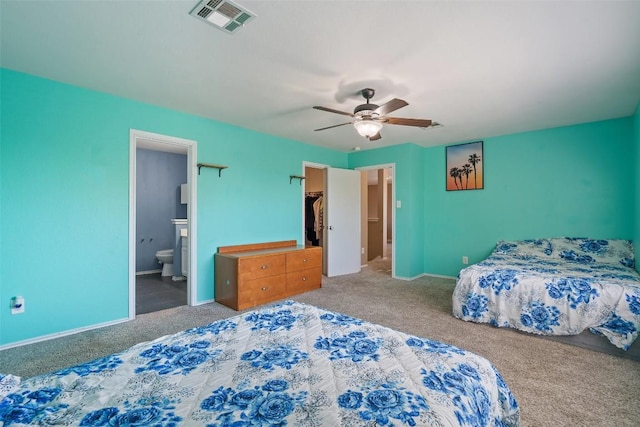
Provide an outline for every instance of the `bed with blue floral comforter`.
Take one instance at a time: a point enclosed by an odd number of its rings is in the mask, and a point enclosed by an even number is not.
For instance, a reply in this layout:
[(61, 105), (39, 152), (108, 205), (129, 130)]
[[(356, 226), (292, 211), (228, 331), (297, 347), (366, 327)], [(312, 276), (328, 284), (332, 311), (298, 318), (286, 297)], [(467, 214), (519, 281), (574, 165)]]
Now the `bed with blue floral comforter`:
[(400, 332), (351, 317), (296, 302), (287, 301), (278, 305), (257, 310), (135, 346), (121, 353), (23, 381), (0, 401), (0, 420), (7, 426), (29, 425), (132, 426), (415, 426), (519, 426), (519, 410), (516, 400), (495, 367), (484, 358), (449, 345)]
[(492, 254), (486, 260), (459, 271), (453, 297), (453, 315), (463, 320), (490, 324), (500, 327), (509, 327), (536, 334), (551, 335), (576, 335), (587, 329), (607, 337), (612, 344), (626, 350), (637, 337), (640, 326), (640, 276), (634, 268), (634, 254), (631, 242), (627, 240), (600, 240), (584, 238), (554, 238), (546, 239), (498, 242)]

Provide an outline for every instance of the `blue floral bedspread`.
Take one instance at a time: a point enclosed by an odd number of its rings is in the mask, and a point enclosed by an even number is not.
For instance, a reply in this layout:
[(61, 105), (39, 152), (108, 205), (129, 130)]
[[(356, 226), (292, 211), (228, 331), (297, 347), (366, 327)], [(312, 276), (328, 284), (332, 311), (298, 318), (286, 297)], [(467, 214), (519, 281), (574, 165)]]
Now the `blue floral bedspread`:
[(456, 347), (401, 332), (305, 304), (288, 301), (278, 305), (264, 308), (135, 346), (121, 353), (24, 381), (0, 402), (0, 418), (5, 426), (30, 425), (131, 426), (404, 426), (519, 426), (519, 410), (516, 400), (495, 367), (485, 359)]
[(601, 240), (582, 238), (554, 238), (519, 241), (500, 241), (493, 252), (486, 260), (466, 268), (459, 273), (453, 297), (453, 315), (463, 320), (490, 324), (500, 327), (509, 327), (532, 333), (548, 335), (576, 335), (587, 329), (607, 337), (612, 344), (626, 350), (637, 337), (640, 326), (640, 275), (635, 271), (633, 250), (630, 240)]

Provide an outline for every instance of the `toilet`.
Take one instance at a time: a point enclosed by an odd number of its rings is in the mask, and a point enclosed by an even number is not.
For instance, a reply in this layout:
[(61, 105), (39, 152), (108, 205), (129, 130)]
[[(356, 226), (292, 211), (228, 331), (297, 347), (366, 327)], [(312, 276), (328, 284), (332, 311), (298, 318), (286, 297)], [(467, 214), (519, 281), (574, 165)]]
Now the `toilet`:
[(173, 255), (174, 249), (167, 249), (165, 250), (161, 250), (156, 253), (156, 257), (159, 263), (163, 265), (162, 270), (161, 276), (173, 276)]

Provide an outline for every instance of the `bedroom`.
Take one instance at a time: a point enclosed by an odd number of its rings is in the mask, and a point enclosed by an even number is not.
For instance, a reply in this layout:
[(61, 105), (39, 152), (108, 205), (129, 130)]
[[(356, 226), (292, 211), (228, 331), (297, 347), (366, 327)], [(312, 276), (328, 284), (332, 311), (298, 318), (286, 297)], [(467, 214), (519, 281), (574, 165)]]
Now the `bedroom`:
[[(229, 124), (191, 113), (188, 107), (172, 109), (134, 100), (135, 94), (116, 96), (84, 88), (88, 83), (69, 84), (36, 76), (36, 71), (23, 73), (6, 62), (10, 49), (4, 36), (7, 4), (3, 1), (2, 88), (2, 244), (0, 305), (1, 347), (128, 319), (128, 213), (129, 129), (139, 129), (198, 141), (198, 161), (230, 165), (221, 175), (204, 172), (198, 179), (198, 265), (197, 302), (205, 303), (213, 299), (212, 254), (218, 246), (257, 241), (299, 239), (302, 229), (298, 187), (289, 183), (288, 175), (300, 172), (303, 160), (347, 168), (396, 163), (397, 199), (402, 201), (402, 208), (396, 210), (396, 276), (409, 279), (426, 274), (454, 277), (462, 266), (461, 257), (466, 255), (472, 263), (486, 257), (497, 240), (564, 235), (629, 238), (640, 242), (639, 195), (640, 118), (637, 82), (624, 93), (603, 85), (618, 97), (632, 96), (633, 102), (622, 115), (609, 115), (563, 127), (559, 111), (557, 125), (496, 134), (480, 133), (469, 138), (484, 141), (488, 175), (484, 191), (445, 193), (444, 145), (422, 146), (439, 129), (415, 130), (402, 144), (351, 152), (350, 147), (366, 143), (345, 131), (346, 149), (330, 149)], [(26, 312), (18, 317), (8, 314), (8, 300), (15, 295), (25, 295)], [(331, 100), (329, 93), (304, 99), (305, 92), (298, 93), (300, 111)], [(280, 87), (263, 79), (265, 94), (255, 95), (259, 103), (270, 105)], [(311, 111), (308, 132), (333, 119)], [(620, 52), (638, 53), (636, 38), (629, 37)], [(93, 66), (115, 71), (112, 57), (105, 56)], [(405, 96), (412, 105), (418, 103), (418, 92)], [(401, 129), (386, 129), (383, 143)], [(408, 112), (420, 117), (433, 114), (428, 110)], [(445, 131), (453, 122), (434, 115), (433, 119), (445, 122)], [(620, 72), (637, 76), (637, 61), (629, 71)], [(81, 45), (71, 45), (70, 50), (85, 54)], [(478, 106), (490, 116), (494, 106)], [(180, 80), (186, 76), (177, 70), (172, 78)], [(344, 104), (347, 109), (356, 102), (353, 98)], [(466, 142), (465, 137), (447, 143)]]

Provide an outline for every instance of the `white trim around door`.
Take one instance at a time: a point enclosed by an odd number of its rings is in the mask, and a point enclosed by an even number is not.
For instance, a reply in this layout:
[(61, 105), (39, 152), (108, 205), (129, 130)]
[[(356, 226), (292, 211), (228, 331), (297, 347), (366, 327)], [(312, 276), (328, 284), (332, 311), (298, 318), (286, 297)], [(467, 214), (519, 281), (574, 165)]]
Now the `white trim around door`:
[(189, 273), (187, 279), (187, 301), (189, 305), (197, 305), (197, 178), (196, 174), (197, 148), (196, 141), (131, 129), (130, 138), (129, 199), (129, 319), (134, 319), (136, 312), (135, 290), (136, 284), (136, 172), (136, 148), (141, 148), (187, 154), (187, 182), (189, 189), (187, 210), (189, 245)]

